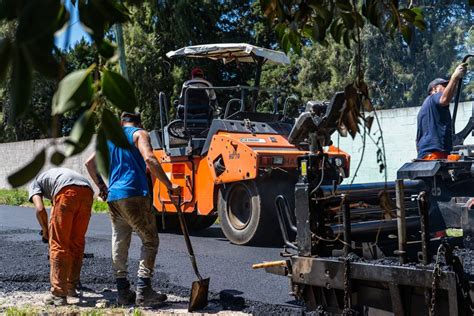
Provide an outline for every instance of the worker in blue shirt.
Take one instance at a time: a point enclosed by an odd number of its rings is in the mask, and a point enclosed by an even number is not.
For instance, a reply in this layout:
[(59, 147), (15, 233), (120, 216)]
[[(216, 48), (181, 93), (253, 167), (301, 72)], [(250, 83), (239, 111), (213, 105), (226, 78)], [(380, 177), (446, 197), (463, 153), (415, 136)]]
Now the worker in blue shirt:
[[(118, 294), (117, 301), (118, 305), (127, 305), (135, 303), (139, 306), (152, 306), (163, 302), (168, 298), (165, 294), (154, 291), (151, 284), (151, 279), (154, 273), (155, 263), (159, 242), (156, 221), (152, 208), (146, 173), (147, 166), (153, 176), (166, 186), (170, 194), (176, 195), (180, 194), (180, 187), (171, 183), (152, 150), (148, 133), (141, 128), (141, 117), (139, 113), (124, 112), (121, 116), (121, 124), (125, 135), (130, 146), (126, 149), (115, 145), (112, 141), (108, 141), (110, 165), (108, 187), (97, 172), (95, 161), (95, 153), (87, 160), (86, 167), (91, 177), (100, 190), (100, 196), (107, 199), (112, 226), (112, 264), (116, 280)], [(128, 255), (131, 239), (132, 231), (136, 232), (142, 242), (137, 281), (137, 293), (130, 289), (130, 283), (128, 279)]]
[(452, 149), (452, 122), (449, 107), (450, 102), (455, 94), (458, 83), (463, 77), (466, 72), (467, 64), (464, 63), (457, 66), (449, 80), (438, 78), (429, 83), (428, 88), (428, 97), (424, 100), (417, 117), (417, 135), (416, 139), (417, 153), (417, 159), (427, 160), (446, 159)]

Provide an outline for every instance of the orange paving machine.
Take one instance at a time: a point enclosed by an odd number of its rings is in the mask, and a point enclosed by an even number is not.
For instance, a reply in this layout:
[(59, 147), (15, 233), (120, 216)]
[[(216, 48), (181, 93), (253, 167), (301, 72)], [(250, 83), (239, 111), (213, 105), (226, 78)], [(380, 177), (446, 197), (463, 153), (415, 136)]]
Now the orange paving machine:
[[(168, 106), (164, 93), (160, 93), (160, 110), (161, 129), (153, 130), (150, 135), (154, 152), (171, 181), (184, 188), (182, 193), (183, 209), (189, 229), (198, 230), (211, 226), (218, 217), (223, 233), (233, 244), (260, 244), (282, 240), (274, 203), (276, 196), (283, 195), (294, 205), (294, 189), (298, 174), (297, 158), (307, 153), (309, 144), (293, 145), (288, 142), (288, 136), (293, 126), (293, 120), (286, 116), (286, 103), (280, 113), (276, 102), (272, 113), (262, 113), (255, 110), (256, 102), (248, 101), (248, 96), (263, 89), (259, 87), (238, 86), (228, 87), (211, 87), (215, 91), (232, 91), (240, 93), (240, 98), (229, 99), (222, 115), (216, 114), (206, 92), (211, 88), (200, 85), (183, 88), (184, 101), (178, 110), (178, 118), (168, 123)], [(246, 62), (253, 61), (257, 66), (257, 74), (260, 74), (262, 65), (267, 62), (288, 64), (290, 59), (283, 53), (246, 44), (213, 44), (187, 47), (167, 54), (169, 56), (206, 57), (218, 60)], [(179, 229), (176, 210), (164, 185), (153, 178), (153, 205), (160, 215), (158, 222), (162, 229), (171, 230)], [(338, 164), (342, 179), (348, 176), (350, 156), (331, 145), (328, 150), (328, 163)], [(197, 106), (189, 101), (197, 102), (200, 93), (206, 106)], [(332, 103), (343, 103), (343, 94), (333, 98)], [(318, 108), (313, 104), (309, 103), (309, 107)], [(237, 110), (232, 112), (232, 108), (237, 106)]]

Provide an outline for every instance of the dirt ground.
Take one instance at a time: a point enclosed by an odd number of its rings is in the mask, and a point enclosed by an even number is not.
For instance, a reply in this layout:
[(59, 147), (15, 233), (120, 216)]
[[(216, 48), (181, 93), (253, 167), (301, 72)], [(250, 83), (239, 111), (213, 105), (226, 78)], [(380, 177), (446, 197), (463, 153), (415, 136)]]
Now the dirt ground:
[[(104, 314), (125, 315), (130, 314), (135, 315), (139, 313), (143, 315), (180, 315), (189, 314), (187, 310), (189, 299), (173, 295), (168, 295), (168, 301), (162, 305), (151, 308), (139, 308), (131, 307), (125, 308), (114, 306), (116, 292), (106, 288), (99, 292), (88, 290), (83, 291), (81, 298), (68, 298), (68, 306), (61, 307), (45, 306), (42, 301), (48, 293), (47, 291), (36, 292), (26, 291), (14, 291), (10, 292), (0, 291), (0, 313), (12, 313), (12, 311), (22, 311), (29, 314), (51, 315), (55, 315), (59, 314), (63, 315), (67, 314), (71, 315), (78, 314)], [(211, 302), (204, 313), (194, 313), (194, 315), (248, 315), (247, 313), (223, 310), (223, 306), (215, 302)]]

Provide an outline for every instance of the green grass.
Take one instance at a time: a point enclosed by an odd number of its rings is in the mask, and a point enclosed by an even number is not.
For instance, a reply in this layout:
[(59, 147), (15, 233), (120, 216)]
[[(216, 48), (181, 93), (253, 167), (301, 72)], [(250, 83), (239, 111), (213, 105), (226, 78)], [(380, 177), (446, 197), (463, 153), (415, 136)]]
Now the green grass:
[(92, 205), (93, 212), (98, 213), (104, 213), (108, 212), (108, 205), (106, 202), (95, 199), (94, 198), (93, 207)]
[[(17, 206), (21, 206), (34, 207), (33, 203), (28, 201), (28, 193), (26, 190), (16, 189), (0, 189), (0, 204), (7, 205)], [(95, 213), (103, 213), (108, 211), (108, 206), (106, 202), (101, 201), (94, 199), (92, 210)], [(45, 199), (43, 200), (45, 207), (50, 207), (51, 203), (49, 200)]]
[(132, 312), (128, 310), (117, 308), (113, 308), (99, 309), (97, 308), (77, 309), (72, 306), (55, 308), (53, 307), (44, 308), (36, 307), (25, 306), (23, 307), (9, 307), (4, 309), (0, 308), (0, 314), (8, 316), (19, 316), (42, 315), (69, 315), (100, 316), (117, 315), (121, 315), (142, 316), (143, 314), (140, 310), (135, 308)]
[(30, 307), (20, 307), (22, 308), (14, 307), (7, 307), (2, 313), (3, 315), (10, 316), (22, 316), (37, 315), (39, 311), (34, 308)]
[(24, 190), (14, 189), (9, 190), (7, 189), (0, 189), (0, 204), (19, 206), (29, 203), (28, 198), (28, 192)]

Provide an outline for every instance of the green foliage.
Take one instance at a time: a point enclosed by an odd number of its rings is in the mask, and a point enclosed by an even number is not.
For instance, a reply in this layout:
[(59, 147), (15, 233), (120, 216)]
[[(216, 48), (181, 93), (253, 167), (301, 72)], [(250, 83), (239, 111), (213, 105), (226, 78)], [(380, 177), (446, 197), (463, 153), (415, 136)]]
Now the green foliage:
[(379, 108), (390, 108), (397, 107), (420, 106), (426, 96), (426, 88), (428, 83), (436, 77), (443, 77), (448, 78), (456, 65), (460, 63), (464, 51), (469, 49), (465, 41), (467, 32), (474, 22), (474, 16), (471, 8), (467, 7), (464, 1), (460, 0), (448, 5), (439, 5), (435, 7), (424, 7), (425, 17), (427, 24), (427, 30), (423, 32), (414, 31), (411, 43), (407, 43), (398, 37), (393, 40), (388, 40), (383, 36), (370, 27), (363, 30), (362, 37), (363, 48), (362, 52), (363, 62), (365, 66), (364, 77), (369, 84), (373, 101)]
[(336, 1), (292, 0), (260, 0), (263, 12), (269, 19), (275, 23), (275, 30), (283, 49), (288, 52), (291, 48), (298, 53), (301, 48), (301, 40), (306, 38), (325, 45), (328, 44), (328, 34), (338, 43), (343, 43), (349, 49), (351, 41), (358, 42), (359, 31), (365, 26), (367, 21), (384, 32), (387, 32), (393, 36), (396, 31), (400, 32), (408, 43), (412, 39), (413, 26), (423, 31), (426, 26), (423, 16), (423, 11), (417, 7), (400, 7), (399, 1), (389, 0), (374, 0), (358, 1), (340, 0)]
[(30, 307), (20, 307), (22, 308), (16, 307), (8, 307), (1, 313), (7, 316), (28, 316), (37, 314), (39, 312), (35, 309)]
[(28, 164), (16, 172), (8, 176), (8, 180), (12, 187), (17, 187), (21, 186), (25, 184), (35, 176), (40, 171), (44, 164), (46, 160), (46, 152), (44, 148), (40, 153), (38, 153), (34, 159)]
[(109, 209), (108, 210), (108, 206), (107, 202), (95, 199), (94, 199), (92, 207), (93, 212), (98, 213), (107, 213)]
[(118, 119), (112, 112), (105, 108), (104, 107), (102, 114), (102, 121), (103, 129), (108, 139), (109, 139), (116, 145), (123, 148), (127, 148), (131, 146), (130, 145), (126, 137), (123, 132), (123, 130)]
[(104, 131), (103, 130), (99, 130), (97, 137), (96, 144), (96, 157), (97, 167), (100, 173), (104, 175), (108, 178), (109, 172), (109, 168), (110, 164), (109, 159), (109, 152), (108, 148), (106, 135)]
[[(467, 83), (465, 88), (464, 91), (468, 99), (474, 100), (474, 72), (471, 70), (474, 69), (474, 60), (472, 57), (469, 61), (469, 68), (471, 71), (467, 73), (466, 77), (464, 80), (465, 83)], [(474, 53), (474, 29), (472, 28), (471, 27), (466, 35), (464, 43), (464, 49), (462, 52), (463, 55), (472, 54)]]
[(71, 132), (71, 134), (68, 140), (68, 146), (66, 150), (66, 156), (72, 156), (77, 154), (83, 151), (87, 146), (90, 142), (92, 138), (96, 121), (96, 114), (91, 110), (87, 110), (89, 111), (84, 112), (80, 118), (76, 122)]
[(51, 161), (54, 165), (59, 166), (62, 164), (66, 157), (64, 154), (58, 151), (55, 151), (51, 156)]
[[(218, 62), (201, 59), (188, 59), (184, 58), (169, 60), (165, 55), (168, 51), (177, 49), (184, 46), (207, 43), (232, 42), (246, 42), (271, 48), (276, 42), (270, 26), (260, 14), (260, 10), (258, 2), (240, 0), (236, 1), (174, 1), (160, 1), (159, 5), (148, 3), (144, 4), (138, 9), (131, 8), (132, 21), (124, 25), (124, 38), (127, 62), (128, 75), (135, 89), (143, 124), (146, 129), (151, 129), (159, 125), (158, 96), (160, 91), (164, 91), (171, 103), (178, 98), (183, 82), (190, 78), (190, 70), (197, 65), (203, 69), (206, 77), (215, 85), (225, 85), (248, 84), (253, 77), (255, 70), (253, 66), (244, 64), (238, 65), (234, 63), (224, 65)], [(223, 106), (231, 96), (218, 94), (219, 105)], [(175, 113), (172, 106), (170, 112)]]
[(63, 114), (68, 111), (83, 106), (85, 106), (91, 101), (93, 93), (92, 80), (91, 72), (92, 68), (74, 71), (63, 78), (59, 84), (58, 88), (53, 98), (52, 109), (52, 115)]
[[(52, 101), (53, 105), (52, 115), (64, 114), (69, 111), (77, 111), (84, 107), (88, 108), (74, 125), (68, 144), (67, 156), (78, 154), (85, 148), (90, 141), (95, 130), (96, 112), (104, 111), (108, 103), (120, 109), (134, 107), (136, 103), (132, 88), (126, 79), (105, 69), (103, 64), (93, 64), (84, 70), (77, 70), (62, 78), (65, 71), (54, 52), (54, 34), (68, 22), (70, 17), (62, 1), (56, 0), (46, 0), (42, 1), (1, 1), (2, 11), (0, 20), (15, 21), (11, 26), (15, 32), (4, 32), (6, 38), (2, 42), (0, 53), (3, 57), (0, 74), (5, 73), (5, 69), (11, 64), (11, 73), (8, 79), (11, 98), (8, 113), (10, 122), (15, 122), (26, 113), (33, 117), (37, 115), (30, 111), (31, 96), (33, 84), (33, 70), (44, 76), (61, 80)], [(114, 47), (104, 39), (106, 31), (115, 23), (123, 23), (129, 20), (129, 12), (121, 1), (107, 0), (78, 0), (77, 4), (79, 8), (81, 22), (87, 27), (87, 31), (93, 39), (97, 48), (96, 61), (107, 60), (113, 56)], [(9, 182), (15, 187), (23, 184), (35, 176), (47, 160), (44, 149), (30, 164), (8, 178)], [(64, 157), (56, 153), (49, 159), (56, 164), (61, 163)], [(107, 128), (109, 120), (102, 120), (101, 125)], [(104, 72), (104, 81), (99, 77)], [(52, 135), (57, 135), (57, 131), (53, 131)]]
[(11, 81), (11, 98), (13, 106), (10, 113), (11, 117), (11, 120), (15, 121), (19, 117), (24, 114), (30, 102), (32, 86), (32, 70), (31, 65), (25, 50), (21, 47), (14, 47), (13, 53)]
[(123, 315), (141, 316), (143, 313), (140, 309), (136, 308), (132, 310), (124, 308), (115, 307), (111, 308), (96, 308), (80, 306), (70, 305), (66, 307), (60, 307), (60, 308), (52, 306), (46, 307), (26, 304), (22, 306), (6, 307), (0, 307), (0, 314), (7, 316), (32, 316), (49, 314), (47, 315), (71, 315), (94, 316)]
[(11, 52), (11, 43), (9, 39), (2, 39), (0, 42), (0, 81), (3, 81), (7, 72), (8, 68), (9, 57)]
[(11, 190), (7, 189), (0, 189), (0, 204), (4, 205), (8, 205), (19, 206), (24, 205), (29, 202), (28, 199), (28, 192), (24, 190), (15, 189)]
[(2, 1), (3, 11), (5, 14), (0, 16), (0, 20), (16, 21), (16, 33), (14, 38), (8, 38), (12, 46), (12, 53), (2, 62), (7, 64), (11, 63), (11, 86), (10, 90), (12, 105), (10, 114), (13, 120), (21, 116), (26, 112), (30, 102), (30, 98), (33, 84), (32, 83), (33, 78), (32, 73), (34, 69), (49, 77), (53, 73), (58, 74), (60, 70), (60, 64), (54, 59), (52, 54), (54, 46), (54, 33), (63, 27), (69, 17), (68, 13), (61, 2), (56, 0), (46, 0), (44, 1)]
[[(264, 47), (290, 49), (301, 54), (291, 54), (292, 66), (264, 65), (261, 86), (283, 89), (287, 95), (296, 94), (302, 102), (311, 99), (329, 99), (333, 93), (351, 84), (365, 95), (369, 91), (375, 104), (380, 107), (412, 106), (421, 104), (426, 84), (434, 74), (441, 76), (447, 74), (464, 52), (472, 51), (472, 14), (464, 0), (442, 3), (426, 0), (416, 2), (417, 7), (409, 7), (407, 1), (394, 2), (390, 0), (352, 1), (275, 0), (245, 1), (169, 0), (154, 2), (107, 0), (78, 0), (81, 21), (94, 42), (80, 41), (73, 49), (63, 52), (54, 47), (53, 34), (69, 20), (69, 15), (60, 0), (39, 1), (1, 1), (0, 21), (0, 111), (3, 119), (0, 123), (0, 141), (10, 141), (70, 135), (68, 153), (56, 153), (44, 159), (60, 165), (65, 157), (80, 152), (90, 141), (92, 133), (100, 126), (97, 159), (103, 173), (108, 171), (107, 139), (120, 143), (116, 113), (122, 110), (140, 109), (144, 128), (151, 129), (158, 125), (158, 93), (164, 90), (171, 101), (178, 97), (182, 84), (189, 76), (190, 69), (195, 66), (203, 68), (207, 78), (216, 85), (251, 84), (255, 69), (250, 65), (222, 64), (205, 60), (188, 59), (168, 60), (165, 52), (189, 45), (217, 42), (246, 42)], [(113, 40), (108, 28), (115, 22), (123, 22), (129, 82), (115, 71), (115, 47), (106, 38)], [(259, 109), (270, 110), (272, 96), (262, 93)], [(474, 87), (467, 77), (465, 92), (472, 96)], [(219, 104), (223, 106), (232, 95), (218, 95)]]
[(105, 97), (113, 104), (118, 108), (123, 111), (134, 112), (137, 105), (133, 89), (130, 85), (126, 79), (119, 74), (115, 72), (107, 70), (103, 71), (101, 85), (102, 83), (102, 92)]
[[(377, 108), (419, 106), (425, 97), (427, 84), (435, 77), (448, 77), (456, 64), (460, 62), (463, 55), (473, 51), (473, 45), (469, 46), (469, 35), (474, 33), (469, 30), (473, 23), (473, 11), (466, 4), (464, 0), (460, 0), (447, 4), (439, 4), (434, 7), (430, 1), (417, 2), (423, 8), (427, 29), (423, 32), (414, 29), (411, 44), (404, 41), (401, 35), (394, 35), (392, 39), (385, 36), (369, 23), (361, 30), (361, 59), (362, 75), (369, 88), (371, 99)], [(286, 68), (282, 67), (280, 73), (266, 68), (262, 78), (262, 85), (276, 86), (279, 82), (291, 92), (300, 96), (303, 101), (314, 99), (319, 100), (328, 100), (334, 92), (339, 90), (357, 78), (357, 61), (353, 51), (334, 41), (328, 41), (325, 47), (316, 43), (304, 45), (300, 56), (290, 55), (292, 62), (291, 66)], [(473, 99), (472, 70), (464, 80), (467, 85), (464, 90), (466, 96), (460, 100)]]

